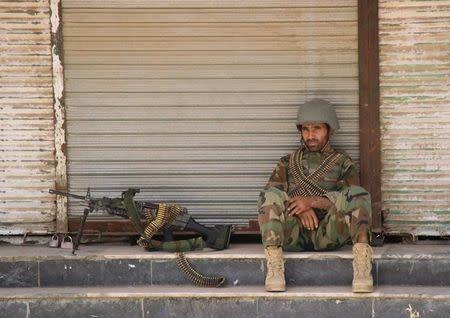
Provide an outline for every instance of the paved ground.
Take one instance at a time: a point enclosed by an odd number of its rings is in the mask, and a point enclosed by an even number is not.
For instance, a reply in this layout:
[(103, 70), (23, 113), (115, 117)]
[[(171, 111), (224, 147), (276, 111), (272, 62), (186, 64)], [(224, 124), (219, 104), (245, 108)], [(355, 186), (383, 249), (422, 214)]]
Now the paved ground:
[(283, 293), (267, 293), (262, 286), (229, 286), (217, 288), (192, 287), (191, 285), (182, 286), (166, 285), (160, 285), (156, 286), (143, 286), (83, 287), (49, 287), (36, 290), (36, 288), (23, 288), (13, 289), (14, 293), (8, 288), (0, 288), (0, 299), (24, 299), (32, 297), (45, 299), (52, 298), (74, 298), (78, 297), (95, 298), (120, 297), (153, 297), (157, 298), (174, 297), (200, 298), (207, 297), (214, 297), (218, 298), (229, 297), (260, 297), (262, 296), (274, 298), (307, 297), (311, 298), (318, 297), (325, 297), (332, 298), (338, 296), (344, 298), (388, 298), (394, 296), (398, 297), (431, 298), (450, 300), (450, 289), (446, 287), (414, 286), (385, 286), (377, 287), (373, 293), (356, 294), (351, 292), (350, 286), (301, 286), (289, 287), (287, 292)]

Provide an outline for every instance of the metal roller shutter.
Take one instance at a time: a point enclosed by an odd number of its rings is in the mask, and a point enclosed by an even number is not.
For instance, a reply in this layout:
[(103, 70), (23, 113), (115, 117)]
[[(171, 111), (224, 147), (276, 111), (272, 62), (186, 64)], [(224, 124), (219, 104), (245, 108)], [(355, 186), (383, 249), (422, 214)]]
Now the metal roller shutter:
[(0, 119), (1, 123), (0, 136), (0, 169), (1, 173), (0, 188), (0, 234), (41, 234), (55, 231), (56, 207), (53, 197), (48, 193), (48, 189), (54, 187), (55, 180), (53, 101), (52, 78), (52, 60), (50, 48), (50, 16), (49, 1), (0, 1), (0, 35), (2, 39), (0, 46)]
[(382, 190), (383, 208), (389, 211), (385, 225), (389, 233), (406, 233), (437, 236), (450, 234), (450, 96), (450, 66), (449, 62), (450, 40), (450, 1), (380, 1), (380, 61), (382, 145)]
[[(189, 208), (192, 214), (205, 223), (224, 223), (245, 224), (256, 217), (255, 203), (278, 158), (298, 147), (298, 137), (294, 124), (298, 104), (312, 97), (327, 98), (337, 104), (342, 130), (335, 138), (336, 146), (346, 149), (355, 160), (359, 159), (357, 16), (357, 1), (88, 1), (65, 0), (63, 4), (63, 28), (64, 34), (69, 175), (69, 190), (80, 193), (91, 187), (95, 196), (116, 195), (129, 186), (142, 188), (139, 198), (177, 202)], [(69, 206), (72, 215), (81, 213), (81, 208), (72, 201)]]

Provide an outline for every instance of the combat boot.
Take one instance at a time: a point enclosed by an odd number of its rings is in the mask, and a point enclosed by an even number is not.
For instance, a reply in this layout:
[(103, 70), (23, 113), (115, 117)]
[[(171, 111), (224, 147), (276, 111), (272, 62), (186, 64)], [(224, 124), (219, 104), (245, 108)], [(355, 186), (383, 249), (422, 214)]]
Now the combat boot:
[(266, 291), (279, 291), (281, 292), (286, 290), (286, 287), (284, 271), (284, 262), (283, 257), (282, 248), (277, 246), (269, 246), (265, 248), (265, 252), (267, 263), (267, 270), (265, 283), (265, 287)]
[(353, 247), (353, 273), (352, 292), (357, 293), (366, 293), (373, 292), (372, 264), (372, 249), (369, 244), (363, 243), (355, 243)]

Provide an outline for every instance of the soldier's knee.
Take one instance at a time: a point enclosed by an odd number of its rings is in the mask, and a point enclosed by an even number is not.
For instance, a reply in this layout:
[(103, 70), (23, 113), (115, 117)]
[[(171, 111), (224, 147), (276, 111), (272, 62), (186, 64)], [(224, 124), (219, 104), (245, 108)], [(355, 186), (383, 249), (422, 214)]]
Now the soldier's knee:
[(284, 210), (288, 199), (288, 195), (284, 192), (274, 187), (265, 190), (261, 192), (258, 201), (258, 209), (261, 211), (262, 208), (269, 206), (275, 206), (279, 209)]
[(361, 209), (366, 211), (366, 213), (371, 214), (371, 200), (370, 195), (364, 188), (357, 186), (349, 186), (344, 192), (343, 190), (342, 210), (347, 213), (353, 210), (357, 209)]
[(353, 185), (350, 185), (346, 190), (347, 201), (350, 201), (357, 198), (360, 199), (370, 200), (370, 195), (368, 191), (362, 187)]

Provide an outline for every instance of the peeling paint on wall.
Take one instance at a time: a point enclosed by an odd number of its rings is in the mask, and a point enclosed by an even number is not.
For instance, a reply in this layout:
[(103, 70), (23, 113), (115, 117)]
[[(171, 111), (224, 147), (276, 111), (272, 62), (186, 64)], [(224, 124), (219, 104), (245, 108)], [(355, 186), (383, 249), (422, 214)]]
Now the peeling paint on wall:
[[(64, 75), (62, 61), (62, 39), (63, 41), (61, 29), (62, 25), (60, 20), (61, 6), (60, 0), (50, 0), (51, 18), (52, 60), (54, 104), (55, 130), (55, 156), (56, 164), (55, 187), (59, 190), (67, 190), (66, 140), (65, 131), (65, 110), (63, 97), (64, 89)], [(67, 205), (67, 197), (57, 197), (57, 216), (56, 231), (59, 233), (67, 232), (68, 228)]]

